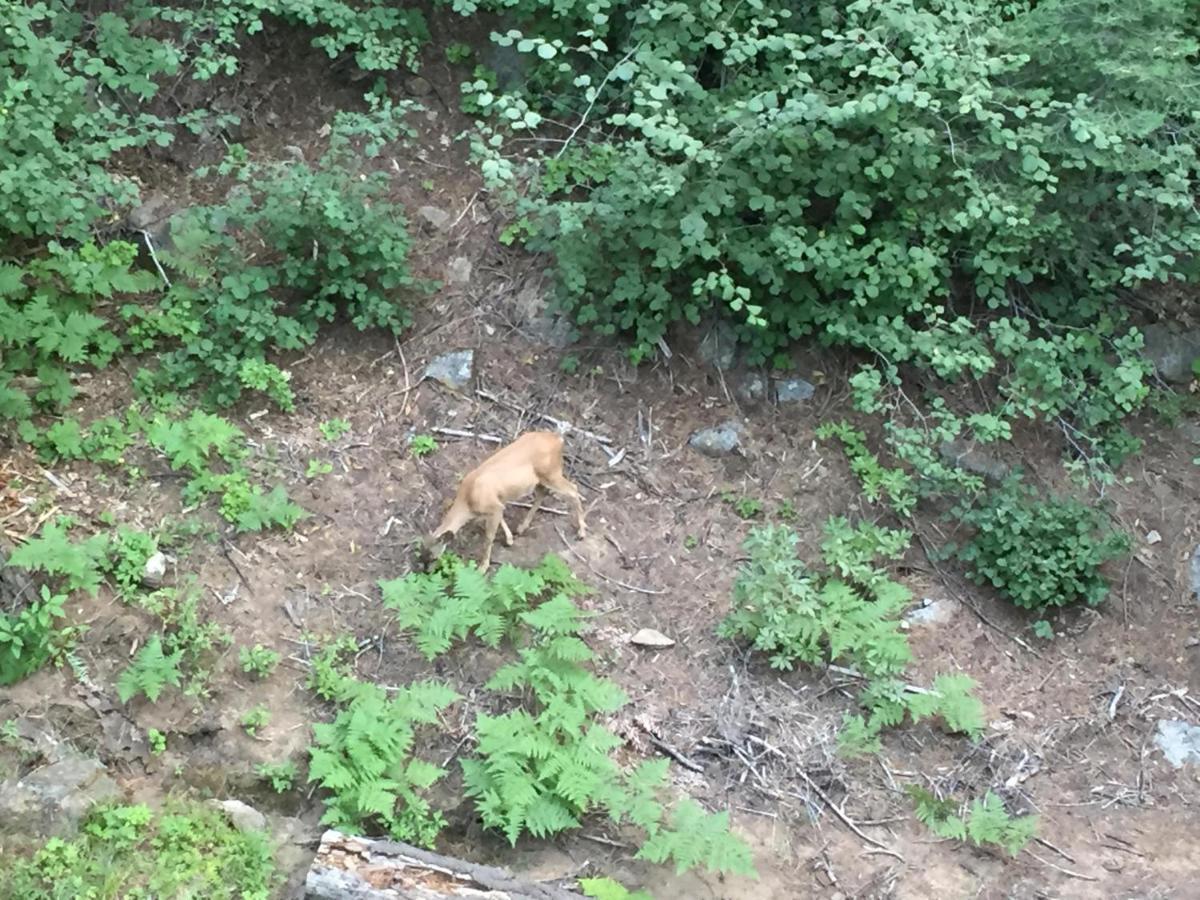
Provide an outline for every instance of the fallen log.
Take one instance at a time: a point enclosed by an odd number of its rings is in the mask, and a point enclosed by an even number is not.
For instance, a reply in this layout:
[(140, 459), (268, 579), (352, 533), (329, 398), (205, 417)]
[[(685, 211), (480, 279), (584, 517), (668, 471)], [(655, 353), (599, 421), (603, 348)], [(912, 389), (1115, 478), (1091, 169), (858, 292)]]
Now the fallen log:
[(522, 880), (501, 869), (438, 854), (400, 842), (351, 836), (329, 829), (322, 836), (319, 849), (306, 877), (304, 897), (308, 900), (444, 900), (449, 897), (476, 900), (584, 900), (582, 895), (549, 884)]

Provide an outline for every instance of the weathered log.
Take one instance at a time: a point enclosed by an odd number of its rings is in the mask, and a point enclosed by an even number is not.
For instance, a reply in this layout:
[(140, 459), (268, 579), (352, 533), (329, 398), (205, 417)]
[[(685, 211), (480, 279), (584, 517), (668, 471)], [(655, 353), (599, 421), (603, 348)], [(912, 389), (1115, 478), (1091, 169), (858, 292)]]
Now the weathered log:
[(583, 895), (548, 884), (521, 880), (502, 869), (476, 864), (424, 850), (404, 843), (350, 836), (334, 830), (323, 833), (319, 849), (306, 878), (304, 895), (307, 900), (444, 900), (449, 897), (476, 900), (584, 900)]

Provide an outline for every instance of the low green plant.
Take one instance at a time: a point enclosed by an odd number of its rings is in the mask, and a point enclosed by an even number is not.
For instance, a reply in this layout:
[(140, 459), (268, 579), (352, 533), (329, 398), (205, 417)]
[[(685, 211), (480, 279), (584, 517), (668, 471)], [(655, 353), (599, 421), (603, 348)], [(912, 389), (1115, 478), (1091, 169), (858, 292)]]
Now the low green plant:
[(580, 360), (575, 354), (566, 354), (560, 359), (559, 366), (560, 371), (568, 375), (573, 375), (577, 373), (580, 367)]
[(97, 534), (81, 541), (72, 541), (69, 536), (69, 522), (61, 518), (44, 525), (38, 535), (14, 550), (8, 558), (8, 565), (46, 574), (60, 580), (63, 590), (68, 592), (82, 588), (94, 596), (102, 583), (108, 545), (106, 535)]
[(841, 664), (862, 677), (866, 685), (858, 698), (867, 715), (847, 715), (838, 741), (847, 756), (877, 750), (882, 729), (904, 721), (940, 716), (949, 730), (975, 735), (983, 728), (983, 708), (971, 692), (974, 683), (964, 675), (938, 675), (931, 690), (915, 689), (898, 679), (912, 655), (898, 617), (912, 596), (877, 566), (876, 559), (897, 559), (908, 546), (909, 533), (864, 523), (852, 527), (845, 519), (833, 518), (826, 525), (822, 551), (825, 571), (812, 569), (797, 558), (798, 535), (786, 525), (770, 525), (753, 529), (743, 544), (749, 557), (735, 579), (731, 612), (717, 629), (721, 636), (749, 640), (753, 649), (766, 653), (773, 668), (790, 669), (799, 661), (810, 665)]
[(351, 430), (351, 426), (349, 422), (340, 418), (335, 418), (319, 423), (318, 428), (323, 437), (328, 441), (334, 441), (346, 434)]
[(267, 726), (271, 719), (271, 712), (265, 705), (259, 704), (244, 713), (241, 718), (240, 722), (246, 733), (252, 737), (256, 737), (259, 729)]
[(1038, 816), (1012, 816), (1006, 811), (1003, 801), (989, 790), (982, 800), (974, 799), (965, 814), (961, 810), (962, 804), (952, 800), (940, 800), (927, 790), (917, 785), (907, 785), (905, 789), (914, 803), (916, 817), (940, 837), (973, 843), (976, 847), (997, 846), (1014, 857), (1035, 837), (1038, 825)]
[(867, 448), (865, 434), (844, 422), (823, 424), (816, 432), (818, 439), (827, 440), (835, 437), (841, 442), (849, 462), (851, 470), (860, 481), (865, 497), (872, 502), (885, 501), (901, 516), (910, 516), (915, 507), (917, 498), (912, 477), (902, 469), (883, 466), (877, 456)]
[(144, 694), (150, 702), (155, 702), (166, 685), (180, 687), (182, 674), (178, 665), (183, 654), (181, 649), (170, 653), (164, 653), (161, 638), (156, 634), (150, 637), (130, 665), (122, 672), (116, 684), (118, 696), (123, 703), (127, 703), (139, 694)]
[(110, 538), (107, 550), (106, 569), (111, 575), (121, 593), (128, 594), (140, 585), (147, 561), (158, 551), (158, 542), (152, 534), (120, 526)]
[(333, 471), (333, 464), (327, 461), (313, 458), (308, 460), (305, 472), (305, 477), (310, 480), (320, 476), (328, 474)]
[(1033, 610), (1062, 606), (1081, 600), (1092, 606), (1100, 603), (1108, 592), (1108, 582), (1099, 569), (1104, 564), (1129, 552), (1130, 536), (1112, 526), (1101, 510), (1070, 498), (1046, 496), (1014, 479), (989, 493), (979, 505), (958, 510), (960, 521), (976, 529), (973, 537), (957, 550), (958, 557), (968, 564), (971, 578), (981, 584), (989, 584), (1021, 608)]
[(452, 42), (446, 46), (444, 51), (447, 62), (453, 64), (457, 64), (470, 59), (473, 54), (472, 48), (467, 44), (460, 42)]
[(177, 587), (162, 588), (138, 598), (138, 605), (161, 619), (163, 631), (162, 642), (165, 653), (176, 657), (179, 672), (187, 677), (182, 689), (187, 696), (200, 696), (206, 693), (216, 650), (231, 643), (231, 635), (215, 621), (203, 615), (200, 605), (203, 594), (192, 579)]
[(1055, 635), (1053, 627), (1050, 622), (1043, 619), (1039, 619), (1033, 623), (1032, 630), (1036, 636), (1044, 640), (1053, 640)]
[(253, 647), (242, 647), (239, 652), (239, 662), (243, 671), (260, 679), (264, 679), (270, 676), (281, 659), (281, 653), (256, 643)]
[(761, 501), (756, 498), (745, 496), (734, 496), (731, 492), (722, 496), (722, 500), (732, 506), (734, 510), (740, 518), (749, 520), (758, 517), (762, 511), (763, 505)]
[(154, 728), (147, 729), (147, 740), (151, 753), (158, 755), (163, 753), (167, 748), (167, 742), (166, 735), (162, 732)]
[(777, 504), (775, 512), (775, 518), (783, 522), (790, 522), (795, 521), (799, 516), (793, 501), (784, 498)]
[(683, 547), (689, 551), (696, 549), (699, 545), (700, 542), (698, 537), (693, 534), (687, 534), (683, 540)]
[(424, 434), (417, 434), (412, 437), (409, 442), (409, 452), (415, 458), (419, 459), (430, 454), (435, 452), (438, 448), (438, 444), (436, 440), (432, 435)]
[(66, 632), (55, 624), (64, 614), (65, 595), (52, 594), (47, 586), (43, 585), (40, 590), (40, 597), (27, 605), (20, 612), (10, 613), (0, 612), (0, 686), (11, 685), (32, 674), (42, 667), (62, 645)]
[(70, 897), (109, 900), (130, 897), (203, 897), (218, 900), (268, 900), (279, 884), (267, 835), (239, 830), (220, 811), (203, 804), (173, 803), (158, 816), (145, 806), (107, 806), (92, 810), (83, 821), (79, 837), (69, 840), (50, 838), (30, 855), (9, 846), (0, 865), (0, 896), (36, 900), (65, 900)]
[(298, 776), (298, 768), (295, 762), (289, 759), (279, 763), (262, 763), (256, 766), (255, 771), (259, 777), (269, 782), (276, 793), (286, 793), (292, 789)]

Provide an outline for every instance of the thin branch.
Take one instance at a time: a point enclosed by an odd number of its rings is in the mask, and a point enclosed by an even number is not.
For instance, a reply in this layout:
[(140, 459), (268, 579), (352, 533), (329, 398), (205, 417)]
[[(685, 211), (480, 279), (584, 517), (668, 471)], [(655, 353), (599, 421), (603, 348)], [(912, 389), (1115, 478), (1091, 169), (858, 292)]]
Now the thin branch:
[(586, 123), (603, 89), (618, 68), (630, 59), (641, 46), (640, 42), (632, 48), (621, 60), (608, 71), (596, 89), (592, 99), (578, 123), (565, 140), (555, 157), (556, 160), (563, 155), (575, 137)]

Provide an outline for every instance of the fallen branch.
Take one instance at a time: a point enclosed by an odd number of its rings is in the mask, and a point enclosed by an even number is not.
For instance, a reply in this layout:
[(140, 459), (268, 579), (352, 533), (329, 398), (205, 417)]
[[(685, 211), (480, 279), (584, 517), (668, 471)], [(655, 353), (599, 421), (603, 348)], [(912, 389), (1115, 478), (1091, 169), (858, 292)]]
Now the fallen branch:
[(556, 527), (556, 531), (568, 552), (586, 565), (591, 572), (601, 579), (630, 591), (650, 595), (661, 595), (667, 593), (664, 591), (646, 588), (628, 584), (619, 580), (611, 578), (595, 569), (588, 560), (578, 553), (570, 544), (561, 530)]
[(472, 863), (398, 842), (354, 837), (329, 829), (322, 836), (319, 848), (305, 880), (304, 897), (310, 900), (341, 900), (351, 897), (361, 900), (431, 900), (471, 896), (483, 900), (583, 900), (582, 895), (549, 884), (519, 879), (502, 869)]

